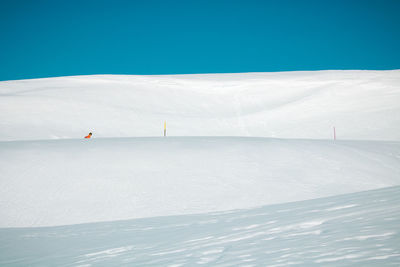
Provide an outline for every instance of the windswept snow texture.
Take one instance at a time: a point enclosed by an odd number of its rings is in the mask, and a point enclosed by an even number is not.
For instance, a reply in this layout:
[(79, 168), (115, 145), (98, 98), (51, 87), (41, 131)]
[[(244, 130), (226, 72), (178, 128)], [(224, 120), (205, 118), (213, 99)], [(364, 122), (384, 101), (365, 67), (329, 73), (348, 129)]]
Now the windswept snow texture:
[(400, 140), (400, 70), (393, 71), (329, 71), (262, 73), (152, 76), (104, 75), (66, 77), (43, 79), (0, 82), (0, 140), (16, 140), (80, 138), (92, 131), (95, 137), (107, 137), (160, 136), (163, 132), (163, 122), (167, 121), (169, 136), (249, 136), (287, 138), (332, 139), (334, 125), (339, 139)]
[(400, 266), (400, 186), (383, 189), (308, 201), (276, 205), (252, 209), (194, 215), (141, 219), (126, 221), (40, 228), (0, 229), (0, 265), (5, 266), (271, 266)]
[(262, 138), (218, 137), (156, 137), (150, 138), (111, 138), (87, 140), (21, 141), (0, 142), (0, 171), (2, 175), (0, 182), (0, 227), (47, 226), (159, 216), (200, 213), (253, 207), (269, 204), (310, 199), (391, 186), (400, 185), (400, 142), (297, 140)]

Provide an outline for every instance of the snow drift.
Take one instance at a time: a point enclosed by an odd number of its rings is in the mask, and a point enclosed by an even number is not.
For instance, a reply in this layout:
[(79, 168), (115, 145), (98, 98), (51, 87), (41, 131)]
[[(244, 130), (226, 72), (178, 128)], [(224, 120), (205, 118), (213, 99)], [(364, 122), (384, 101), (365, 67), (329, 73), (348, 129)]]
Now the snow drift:
[(400, 186), (301, 202), (283, 204), (251, 209), (195, 215), (173, 216), (57, 227), (0, 229), (0, 265), (5, 266), (219, 266), (392, 266), (400, 266), (400, 236), (399, 232), (400, 210)]

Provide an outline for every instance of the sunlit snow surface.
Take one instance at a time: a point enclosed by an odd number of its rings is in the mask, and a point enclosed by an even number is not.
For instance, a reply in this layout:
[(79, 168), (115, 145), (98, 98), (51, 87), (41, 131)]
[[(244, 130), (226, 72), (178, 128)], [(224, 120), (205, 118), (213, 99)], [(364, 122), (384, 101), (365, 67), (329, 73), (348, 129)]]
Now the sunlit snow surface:
[(400, 185), (400, 142), (354, 141), (310, 140), (226, 137), (152, 137), (148, 138), (99, 138), (91, 140), (68, 140), (0, 142), (0, 171), (3, 177), (0, 181), (0, 227), (50, 226), (160, 216), (249, 208), (263, 205), (310, 199), (379, 188)]
[[(100, 75), (0, 82), (0, 266), (8, 266), (267, 266), (312, 265), (400, 266), (400, 198), (400, 70), (388, 71), (336, 71), (149, 76)], [(164, 121), (167, 121), (167, 138), (162, 137)], [(82, 139), (89, 131), (93, 132), (93, 140)], [(332, 140), (335, 125), (338, 140)]]
[(104, 75), (82, 76), (0, 82), (0, 140), (18, 140), (80, 138), (92, 131), (95, 137), (124, 137), (162, 136), (164, 120), (167, 120), (168, 136), (249, 136), (287, 138), (328, 139), (333, 137), (333, 125), (337, 130), (338, 138), (357, 140), (400, 140), (400, 70), (386, 71), (355, 71), (325, 71), (258, 73), (185, 75), (146, 76), (124, 75)]
[(400, 266), (400, 186), (377, 190), (293, 203), (275, 205), (251, 209), (192, 215), (154, 218), (112, 222), (40, 228), (0, 229), (0, 265), (15, 266), (197, 266), (379, 266)]

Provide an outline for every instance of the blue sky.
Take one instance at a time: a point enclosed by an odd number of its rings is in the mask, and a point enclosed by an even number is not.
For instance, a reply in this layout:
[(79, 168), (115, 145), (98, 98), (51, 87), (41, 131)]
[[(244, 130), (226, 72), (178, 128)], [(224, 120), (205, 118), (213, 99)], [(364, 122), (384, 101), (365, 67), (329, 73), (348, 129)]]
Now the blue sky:
[(7, 1), (1, 0), (0, 8), (0, 80), (6, 80), (89, 74), (176, 74), (199, 73), (256, 72), (337, 69), (400, 69), (400, 1), (379, 0), (373, 1), (310, 0), (238, 1), (200, 1), (154, 1), (150, 0), (136, 1), (81, 1), (67, 0)]

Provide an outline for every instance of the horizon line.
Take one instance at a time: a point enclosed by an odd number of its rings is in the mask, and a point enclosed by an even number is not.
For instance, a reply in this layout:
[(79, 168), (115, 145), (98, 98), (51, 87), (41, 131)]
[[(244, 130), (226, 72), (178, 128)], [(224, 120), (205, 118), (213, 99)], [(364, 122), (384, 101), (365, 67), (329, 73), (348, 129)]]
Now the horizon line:
[(63, 75), (48, 76), (29, 78), (20, 78), (9, 80), (0, 80), (0, 82), (17, 81), (29, 80), (44, 79), (60, 78), (67, 77), (93, 76), (114, 76), (112, 75), (119, 76), (167, 76), (190, 75), (202, 75), (225, 74), (240, 74), (263, 73), (276, 73), (299, 72), (311, 72), (334, 71), (399, 71), (400, 68), (395, 68), (393, 69), (330, 69), (308, 70), (290, 70), (268, 71), (254, 71), (232, 72), (205, 72), (183, 73), (168, 73), (146, 74), (136, 74), (118, 73), (120, 74), (112, 73), (101, 73), (85, 74)]

